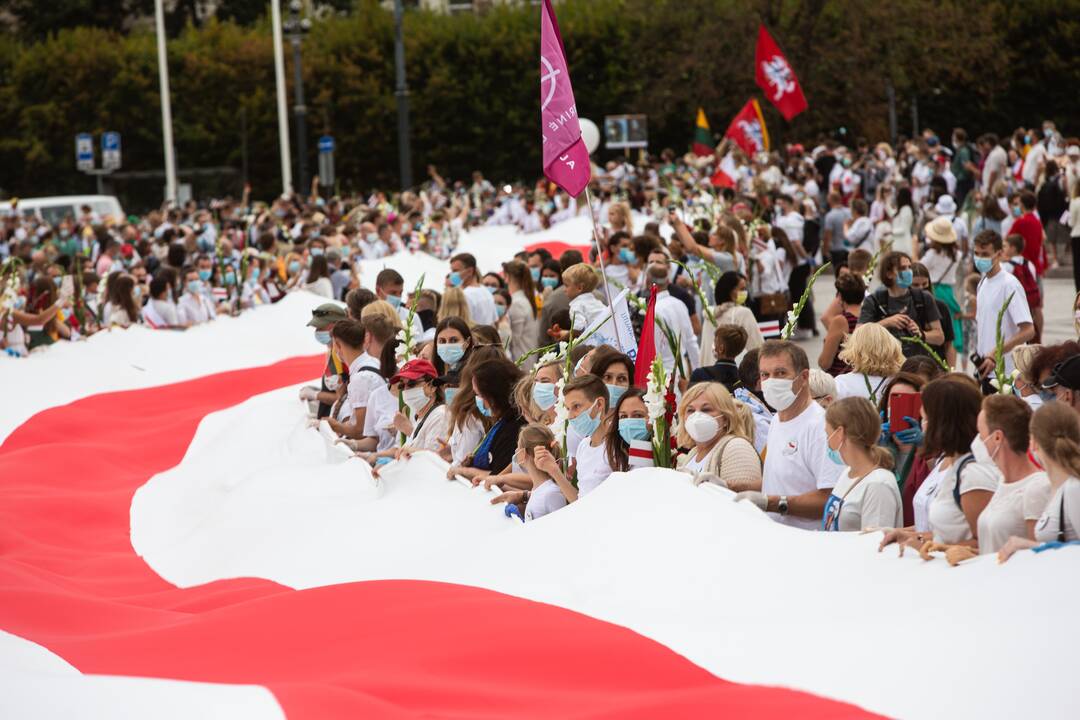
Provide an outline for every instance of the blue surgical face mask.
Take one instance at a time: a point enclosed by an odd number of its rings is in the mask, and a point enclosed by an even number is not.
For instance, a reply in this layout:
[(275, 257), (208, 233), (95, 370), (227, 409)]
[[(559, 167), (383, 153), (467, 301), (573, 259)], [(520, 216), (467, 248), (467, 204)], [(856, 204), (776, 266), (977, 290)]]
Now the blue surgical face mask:
[(635, 254), (628, 248), (620, 248), (619, 255), (620, 259), (625, 263), (630, 264), (636, 264), (637, 259)]
[(324, 255), (324, 249), (319, 247), (314, 247), (310, 249), (310, 255), (314, 257), (318, 257)]
[(589, 415), (595, 405), (595, 401), (594, 404), (584, 410), (576, 417), (569, 420), (569, 426), (577, 432), (580, 436), (585, 437), (592, 435), (600, 425), (601, 419), (599, 415), (595, 418)]
[(498, 289), (497, 287), (493, 286), (485, 286), (490, 295), (495, 295)]
[(497, 318), (501, 318), (505, 315), (506, 311), (506, 306), (496, 304), (496, 310)]
[(316, 330), (314, 334), (317, 341), (321, 344), (325, 345), (329, 345), (331, 341), (331, 332), (324, 330)]
[(543, 277), (541, 280), (542, 287), (555, 289), (554, 288), (558, 287), (559, 282), (557, 278), (547, 277)]
[(1012, 213), (1014, 217), (1020, 217), (1022, 213), (1022, 211), (1020, 207), (1015, 205), (1012, 209)]
[(530, 270), (531, 275), (534, 282), (539, 282), (541, 275), (541, 269), (536, 267), (531, 267)]
[(546, 411), (554, 407), (556, 401), (555, 388), (555, 384), (547, 382), (537, 382), (533, 384), (532, 393), (532, 397), (535, 404), (542, 410)]
[(200, 280), (204, 281), (204, 282), (209, 280), (212, 274), (210, 270), (203, 269), (198, 271), (198, 275)]
[(140, 285), (136, 285), (133, 290), (133, 295), (136, 300), (140, 300), (142, 295), (142, 289)]
[(235, 273), (231, 272), (227, 272), (224, 277), (224, 282), (226, 286), (230, 286), (235, 285), (236, 281)]
[(462, 343), (445, 343), (437, 345), (437, 355), (446, 363), (453, 366), (457, 365), (462, 359), (464, 355), (464, 348)]
[(447, 405), (451, 404), (458, 390), (457, 388), (453, 387), (443, 387), (443, 393), (445, 402)]
[(981, 274), (985, 274), (991, 270), (993, 266), (993, 258), (977, 257), (974, 258), (974, 265), (977, 271)]
[(187, 288), (190, 293), (196, 294), (200, 292), (202, 286), (201, 281), (197, 280), (190, 280), (187, 284)]
[(386, 300), (389, 304), (395, 308), (399, 308), (402, 304), (403, 300), (400, 296), (392, 295), (387, 295)]
[(62, 276), (57, 276), (53, 278), (54, 284), (56, 287), (60, 287), (62, 283)]
[(301, 266), (299, 261), (294, 260), (289, 263), (288, 268), (288, 272), (294, 275), (300, 272)]
[(490, 409), (486, 405), (481, 397), (478, 394), (475, 398), (475, 403), (478, 409), (483, 416), (487, 417), (491, 417), (492, 413)]
[(450, 273), (449, 278), (450, 282), (453, 287), (457, 287), (462, 286), (463, 280), (459, 272), (454, 271)]
[(618, 431), (623, 440), (629, 445), (632, 441), (639, 440), (646, 440), (649, 436), (649, 432), (647, 426), (647, 422), (645, 418), (621, 418), (618, 422)]
[(609, 384), (605, 384), (608, 391), (610, 406), (614, 408), (628, 388)]
[[(838, 450), (834, 450), (828, 443), (832, 436), (830, 435), (827, 440), (826, 449), (826, 454), (829, 460), (838, 465), (844, 466), (845, 464)], [(840, 428), (834, 431), (834, 435), (838, 432)]]
[(913, 279), (913, 271), (910, 269), (899, 270), (896, 281), (899, 288), (908, 288), (911, 286)]
[(251, 272), (251, 281), (258, 281), (260, 277), (261, 269), (256, 266)]

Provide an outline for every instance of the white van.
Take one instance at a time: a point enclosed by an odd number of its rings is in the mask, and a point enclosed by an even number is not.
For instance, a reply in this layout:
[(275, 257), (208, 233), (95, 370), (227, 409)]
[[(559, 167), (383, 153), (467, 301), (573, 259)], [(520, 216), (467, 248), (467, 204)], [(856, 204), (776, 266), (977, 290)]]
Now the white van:
[[(35, 198), (22, 198), (18, 200), (17, 211), (26, 216), (37, 216), (52, 226), (56, 226), (67, 216), (77, 220), (82, 214), (81, 208), (85, 205), (89, 205), (93, 212), (103, 221), (108, 217), (112, 217), (115, 221), (122, 221), (125, 216), (118, 200), (115, 196), (99, 195), (72, 195)], [(1, 201), (0, 206), (0, 215), (7, 215), (11, 213), (11, 201)]]

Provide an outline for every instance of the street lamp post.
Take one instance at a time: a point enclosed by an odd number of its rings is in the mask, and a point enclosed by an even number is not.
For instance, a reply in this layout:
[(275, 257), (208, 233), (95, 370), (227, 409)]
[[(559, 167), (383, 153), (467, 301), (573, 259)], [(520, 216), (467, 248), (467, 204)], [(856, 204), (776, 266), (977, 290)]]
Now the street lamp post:
[(395, 31), (395, 57), (396, 87), (395, 94), (397, 99), (399, 148), (399, 166), (401, 187), (404, 191), (412, 186), (411, 152), (409, 135), (410, 131), (408, 90), (406, 78), (405, 59), (405, 52), (403, 40), (403, 28), (404, 8), (402, 0), (395, 0), (394, 7)]
[(312, 27), (309, 19), (301, 16), (303, 4), (300, 0), (291, 0), (289, 6), (289, 18), (284, 24), (284, 30), (293, 48), (294, 72), (294, 111), (296, 130), (297, 158), (297, 190), (301, 193), (307, 194), (306, 117), (302, 71), (301, 45), (303, 37)]

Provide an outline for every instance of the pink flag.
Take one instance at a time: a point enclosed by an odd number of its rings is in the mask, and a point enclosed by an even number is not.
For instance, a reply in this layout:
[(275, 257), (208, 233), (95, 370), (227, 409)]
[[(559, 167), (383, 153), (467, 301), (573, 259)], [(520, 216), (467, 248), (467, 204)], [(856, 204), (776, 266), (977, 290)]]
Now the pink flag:
[(544, 0), (541, 15), (540, 97), (541, 104), (544, 172), (546, 177), (574, 197), (583, 192), (591, 177), (591, 169), (588, 152), (582, 139), (574, 96), (566, 63), (565, 54), (555, 15), (550, 0)]

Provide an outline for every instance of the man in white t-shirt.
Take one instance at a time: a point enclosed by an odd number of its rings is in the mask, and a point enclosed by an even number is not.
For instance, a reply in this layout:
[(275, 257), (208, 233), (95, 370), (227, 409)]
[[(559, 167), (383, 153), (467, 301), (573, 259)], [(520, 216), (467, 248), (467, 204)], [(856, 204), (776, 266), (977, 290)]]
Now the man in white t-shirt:
[(1033, 128), (1029, 133), (1035, 141), (1024, 158), (1021, 174), (1025, 184), (1030, 189), (1035, 189), (1039, 174), (1047, 159), (1047, 150), (1041, 129)]
[(974, 268), (983, 276), (979, 282), (976, 300), (976, 350), (984, 359), (978, 370), (981, 376), (990, 377), (994, 371), (998, 315), (1008, 299), (1012, 296), (1002, 318), (1003, 355), (1006, 375), (1011, 374), (1014, 368), (1011, 349), (1030, 341), (1034, 336), (1034, 327), (1024, 288), (1012, 274), (1003, 270), (1001, 264), (1003, 244), (1001, 236), (994, 230), (985, 230), (974, 239)]
[(821, 528), (823, 511), (832, 489), (836, 484), (844, 467), (828, 460), (826, 453), (825, 410), (811, 398), (809, 382), (809, 361), (803, 349), (792, 342), (769, 340), (760, 348), (759, 369), (765, 399), (776, 411), (769, 432), (763, 472), (762, 492), (748, 491), (737, 494), (736, 499), (748, 499), (779, 522), (795, 527), (813, 530)]
[[(361, 321), (347, 319), (335, 323), (332, 332), (334, 353), (349, 367), (349, 380), (345, 402), (348, 406), (348, 420), (328, 419), (331, 429), (340, 435), (353, 439), (365, 438), (365, 422), (371, 398), (381, 389), (385, 389), (386, 379), (381, 375), (379, 358), (385, 345), (394, 335), (394, 328), (384, 317), (373, 315)], [(373, 438), (366, 450), (374, 450), (378, 441)]]
[(805, 220), (802, 214), (796, 210), (793, 199), (788, 195), (781, 195), (776, 199), (780, 213), (773, 224), (783, 230), (791, 242), (802, 243), (804, 236), (804, 228)]
[(998, 137), (994, 134), (985, 134), (978, 143), (980, 151), (986, 158), (982, 170), (982, 191), (984, 195), (989, 194), (995, 184), (1006, 176), (1008, 161), (1008, 155), (1006, 151), (1000, 144)]
[[(407, 324), (410, 310), (404, 301), (404, 279), (397, 271), (391, 268), (385, 268), (377, 274), (375, 285), (375, 294), (378, 299), (386, 301), (396, 309), (403, 325)], [(423, 328), (419, 316), (414, 314), (412, 320), (412, 334), (415, 339), (423, 335)]]
[(449, 282), (450, 286), (463, 289), (474, 324), (483, 325), (494, 325), (499, 321), (495, 303), (490, 292), (479, 284), (478, 271), (475, 257), (468, 253), (460, 253), (451, 258)]

